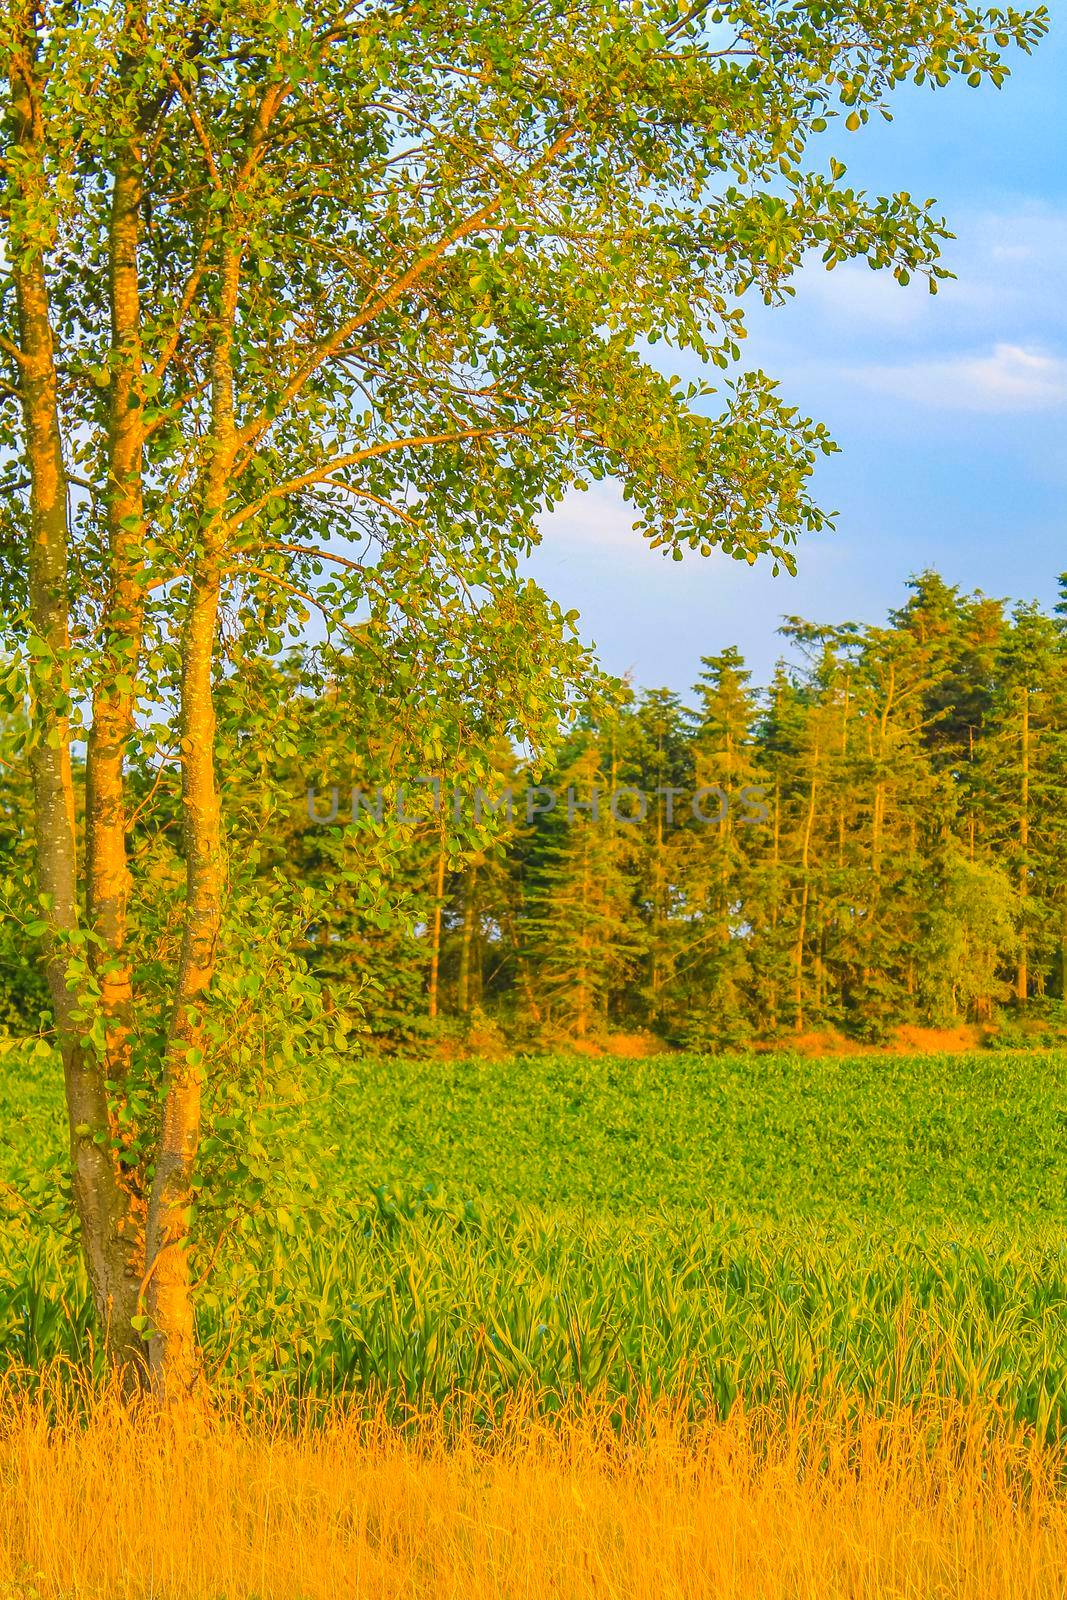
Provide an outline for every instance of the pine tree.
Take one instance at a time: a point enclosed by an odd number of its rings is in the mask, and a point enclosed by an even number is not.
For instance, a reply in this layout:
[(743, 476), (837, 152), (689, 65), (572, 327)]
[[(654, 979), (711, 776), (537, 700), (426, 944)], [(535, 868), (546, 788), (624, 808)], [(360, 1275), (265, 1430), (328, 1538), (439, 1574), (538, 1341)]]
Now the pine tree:
[(690, 725), (691, 772), (695, 798), (682, 816), (677, 873), (686, 931), (676, 956), (673, 1004), (684, 1011), (679, 1036), (687, 1040), (737, 1041), (751, 1036), (758, 1023), (751, 967), (752, 929), (745, 910), (751, 898), (752, 859), (755, 852), (754, 831), (770, 817), (754, 733), (758, 706), (741, 653), (733, 646), (702, 658), (703, 671), (694, 690), (697, 706)]
[(758, 1036), (775, 1038), (789, 1025), (787, 996), (793, 984), (794, 959), (789, 896), (788, 866), (784, 848), (788, 830), (789, 796), (785, 775), (787, 759), (797, 751), (804, 712), (804, 692), (794, 676), (779, 659), (755, 732), (760, 762), (769, 779), (768, 805), (770, 814), (766, 832), (756, 830), (749, 898), (744, 908), (746, 920), (751, 929), (751, 961)]
[(995, 1003), (1006, 999), (1010, 990), (1000, 975), (1006, 963), (1014, 958), (1020, 943), (1016, 928), (1020, 901), (1008, 871), (991, 861), (972, 862), (956, 847), (950, 849), (930, 883), (918, 946), (921, 999), (931, 1021), (944, 1024), (963, 1020), (989, 1021)]
[(614, 821), (607, 802), (609, 767), (594, 729), (579, 734), (569, 760), (558, 771), (559, 799), (554, 810), (542, 820), (530, 855), (523, 920), (524, 944), (530, 960), (539, 1008), (546, 1020), (583, 1038), (607, 1026), (614, 999), (635, 972), (640, 944), (634, 921), (633, 884), (626, 871), (629, 846), (622, 835), (627, 825)]
[(1060, 945), (1060, 928), (1047, 887), (1058, 871), (1064, 792), (1059, 770), (1062, 732), (1056, 725), (1059, 674), (1062, 670), (1062, 640), (1057, 624), (1034, 604), (1017, 606), (997, 654), (989, 734), (982, 751), (988, 813), (988, 846), (1012, 874), (1018, 900), (1019, 937), (1014, 976), (1015, 1002), (1024, 1006), (1037, 989), (1042, 989)]
[(619, 840), (633, 877), (633, 889), (638, 921), (633, 933), (641, 955), (639, 979), (631, 1006), (632, 1021), (661, 1030), (673, 1005), (672, 997), (678, 936), (679, 854), (686, 796), (692, 788), (692, 754), (689, 743), (687, 714), (677, 695), (662, 689), (647, 692), (607, 730), (612, 789), (634, 788), (645, 798), (646, 810), (640, 823), (625, 826)]
[[(988, 1022), (1010, 998), (1063, 997), (1067, 982), (1067, 574), (1055, 613), (967, 594), (925, 571), (884, 627), (786, 621), (781, 632), (799, 659), (758, 694), (735, 647), (704, 656), (691, 711), (665, 689), (634, 697), (622, 684), (564, 738), (541, 782), (557, 803), (526, 820), (522, 793), (527, 775), (506, 738), (486, 748), (478, 773), (484, 801), (513, 788), (515, 812), (473, 819), (475, 773), (461, 780), (463, 821), (447, 795), (435, 813), (424, 790), (417, 822), (400, 825), (388, 800), (380, 821), (362, 812), (357, 828), (321, 828), (304, 817), (302, 792), (293, 818), (282, 818), (258, 776), (263, 756), (237, 717), (221, 731), (259, 873), (269, 876), (292, 863), (310, 884), (330, 877), (335, 887), (308, 924), (308, 959), (338, 1009), (353, 1004), (376, 1037), (410, 1042), (435, 1029), (481, 1033), (487, 1013), (520, 1035), (543, 1028), (586, 1036), (610, 1026), (651, 1028), (669, 1042), (720, 1046), (826, 1028), (877, 1038), (904, 1022)], [(320, 808), (337, 779), (345, 812), (350, 783), (395, 790), (401, 770), (432, 756), (371, 704), (357, 707), (340, 728), (336, 686), (322, 685), (320, 698), (294, 687), (285, 739), (320, 786)], [(164, 831), (173, 824), (174, 794), (147, 768), (132, 779), (136, 793), (155, 791), (146, 820)], [(464, 740), (432, 753), (453, 775), (465, 771)], [(244, 663), (241, 692), (247, 698), (257, 672), (285, 672), (284, 664)]]

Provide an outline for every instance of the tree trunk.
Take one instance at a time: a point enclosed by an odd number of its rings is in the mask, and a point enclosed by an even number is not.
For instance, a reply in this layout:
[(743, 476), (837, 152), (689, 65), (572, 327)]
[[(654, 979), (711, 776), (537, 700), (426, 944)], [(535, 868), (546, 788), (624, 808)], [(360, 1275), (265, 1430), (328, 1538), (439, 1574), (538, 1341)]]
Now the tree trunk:
[(579, 947), (579, 968), (576, 975), (577, 1013), (576, 1020), (576, 1036), (583, 1040), (587, 1035), (589, 1003), (588, 988), (588, 913), (590, 886), (588, 855), (588, 834), (583, 836), (583, 870), (581, 896), (582, 922), (582, 932)]
[(865, 990), (869, 986), (874, 964), (874, 939), (881, 898), (882, 856), (886, 800), (886, 777), (889, 718), (894, 704), (896, 689), (896, 664), (890, 664), (885, 702), (879, 719), (876, 765), (877, 774), (872, 807), (870, 872), (871, 870), (871, 891), (865, 942), (865, 962), (863, 970), (863, 982)]
[[(86, 919), (103, 944), (91, 948), (105, 1023), (105, 1076), (121, 1098), (130, 1072), (133, 1025), (133, 985), (127, 946), (127, 914), (130, 880), (126, 846), (127, 818), (124, 764), (133, 723), (135, 678), (141, 652), (144, 604), (142, 576), (144, 539), (142, 468), (142, 372), (138, 255), (142, 190), (139, 154), (127, 145), (117, 159), (113, 182), (110, 244), (112, 345), (107, 508), (111, 585), (104, 618), (105, 657), (95, 688), (86, 764)], [(117, 1170), (125, 1201), (121, 1243), (123, 1259), (123, 1315), (136, 1315), (145, 1264), (145, 1197), (138, 1175), (119, 1160)], [(131, 1329), (130, 1342), (141, 1370), (147, 1355), (141, 1340)], [(115, 1144), (121, 1148), (122, 1134), (113, 1122)]]
[[(777, 933), (780, 905), (780, 846), (781, 824), (781, 784), (779, 776), (776, 772), (774, 787), (772, 840), (771, 912), (770, 921), (772, 932)], [(777, 939), (772, 943), (775, 950), (775, 965), (772, 972), (769, 999), (772, 1035), (776, 1037), (779, 1030), (779, 982), (777, 966)]]
[(542, 1012), (536, 998), (528, 960), (523, 953), (520, 941), (515, 927), (514, 918), (509, 907), (504, 913), (503, 921), (505, 930), (515, 955), (516, 965), (530, 1017), (534, 1023), (539, 1025), (542, 1020)]
[(1029, 892), (1029, 824), (1030, 794), (1031, 743), (1029, 690), (1025, 685), (1022, 690), (1022, 701), (1020, 735), (1021, 755), (1019, 830), (1020, 857), (1018, 882), (1022, 921), (1015, 989), (1017, 1000), (1024, 1005), (1028, 998), (1028, 955), (1026, 917)]
[(438, 1010), (439, 977), (442, 915), (445, 875), (446, 855), (443, 841), (438, 855), (434, 907), (431, 931), (431, 959), (428, 998), (428, 1014), (431, 1021), (436, 1019)]
[(817, 779), (820, 751), (817, 743), (814, 748), (808, 807), (803, 834), (801, 858), (802, 892), (795, 953), (794, 1002), (794, 1025), (797, 1033), (803, 1032), (804, 1023), (803, 988), (803, 971), (804, 951), (810, 895), (810, 846), (816, 811)]
[(215, 772), (214, 658), (222, 575), (227, 495), (236, 449), (232, 352), (240, 267), (240, 245), (230, 244), (222, 261), (219, 315), (213, 331), (210, 453), (205, 471), (199, 549), (192, 576), (181, 650), (180, 720), (182, 775), (182, 824), (186, 885), (183, 939), (164, 1066), (165, 1094), (161, 1129), (148, 1208), (145, 1283), (150, 1329), (150, 1371), (154, 1391), (167, 1399), (182, 1399), (199, 1386), (201, 1377), (190, 1276), (189, 1217), (200, 1134), (201, 1098), (204, 1077), (206, 992), (213, 977), (223, 889), (223, 862), (219, 800)]
[[(18, 317), (22, 404), (30, 482), (29, 593), (32, 627), (42, 648), (34, 654), (31, 679), (34, 736), (31, 757), (37, 883), (44, 902), (46, 974), (63, 1065), (74, 1197), (94, 1303), (109, 1357), (129, 1375), (137, 1370), (141, 1344), (130, 1324), (137, 1293), (126, 1270), (126, 1200), (117, 1177), (103, 1064), (94, 1047), (81, 1043), (93, 1024), (95, 1004), (78, 981), (67, 983), (71, 936), (79, 933), (77, 853), (69, 719), (69, 615), (67, 494), (51, 319), (43, 249), (36, 238), (24, 249), (14, 226), (12, 258)], [(31, 33), (10, 83), (20, 200), (31, 208), (47, 185), (34, 117), (35, 89), (28, 77), (37, 51)]]
[(182, 1397), (197, 1387), (200, 1373), (190, 1281), (188, 1238), (193, 1176), (198, 1147), (205, 1048), (204, 1019), (206, 991), (213, 975), (223, 882), (219, 805), (214, 772), (215, 717), (212, 690), (212, 671), (219, 596), (218, 563), (207, 554), (197, 568), (184, 635), (181, 698), (183, 830), (186, 865), (186, 914), (177, 991), (166, 1056), (163, 1120), (148, 1210), (146, 1302), (150, 1323), (150, 1365), (153, 1388), (166, 1398)]
[(457, 983), (457, 1008), (460, 1015), (467, 1015), (470, 1009), (471, 956), (476, 910), (476, 889), (477, 867), (473, 863), (468, 870), (465, 880), (460, 956)]

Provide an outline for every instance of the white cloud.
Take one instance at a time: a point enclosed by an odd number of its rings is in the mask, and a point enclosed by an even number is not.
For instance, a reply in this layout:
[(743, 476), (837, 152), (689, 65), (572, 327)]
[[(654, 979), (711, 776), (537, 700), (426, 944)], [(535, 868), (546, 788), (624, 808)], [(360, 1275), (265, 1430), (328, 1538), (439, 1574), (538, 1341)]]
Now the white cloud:
[(544, 536), (577, 551), (589, 549), (611, 552), (617, 556), (635, 551), (647, 554), (642, 537), (632, 529), (637, 514), (624, 500), (621, 492), (616, 486), (606, 484), (583, 491), (570, 490), (555, 510), (541, 522), (541, 529)]
[(829, 272), (819, 260), (808, 259), (796, 277), (797, 303), (803, 307), (813, 303), (835, 320), (847, 323), (875, 324), (897, 328), (910, 326), (924, 317), (925, 301), (930, 298), (922, 281), (903, 287), (887, 271), (873, 271), (868, 266), (855, 262), (841, 264)]
[(1047, 268), (1062, 267), (1067, 257), (1067, 215), (1061, 210), (1035, 203), (1024, 203), (1010, 211), (979, 213), (970, 224), (969, 230), (994, 258), (1008, 260), (1029, 259), (1039, 261)]
[(896, 365), (875, 365), (846, 369), (843, 375), (865, 386), (911, 402), (939, 409), (997, 413), (1056, 409), (1067, 402), (1067, 360), (1044, 351), (999, 341), (989, 355), (967, 355), (913, 361)]
[(990, 246), (990, 255), (992, 259), (999, 261), (1017, 262), (1031, 260), (1034, 256), (1034, 250), (1032, 245), (1012, 243), (995, 243)]

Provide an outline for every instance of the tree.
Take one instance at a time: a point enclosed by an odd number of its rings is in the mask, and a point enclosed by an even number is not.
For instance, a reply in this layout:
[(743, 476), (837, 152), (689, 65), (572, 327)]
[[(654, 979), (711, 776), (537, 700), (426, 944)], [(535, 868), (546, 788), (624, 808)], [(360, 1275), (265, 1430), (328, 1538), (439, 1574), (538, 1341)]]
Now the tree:
[(1018, 895), (1006, 870), (992, 863), (974, 863), (951, 851), (944, 863), (936, 895), (932, 895), (919, 948), (921, 983), (924, 998), (936, 1021), (956, 1021), (960, 1016), (988, 1020), (994, 1001), (1007, 997), (1008, 988), (998, 977), (999, 970), (1020, 948), (1015, 923), (1018, 913)]
[(685, 909), (685, 928), (675, 964), (684, 1000), (684, 1036), (700, 1040), (750, 1036), (756, 1019), (750, 968), (752, 879), (756, 819), (768, 793), (753, 739), (758, 707), (742, 657), (735, 646), (724, 650), (701, 658), (702, 671), (695, 689), (698, 706), (691, 722), (689, 762), (693, 800), (683, 810), (684, 833), (679, 840), (681, 894)]
[[(677, 697), (665, 688), (645, 692), (623, 717), (602, 728), (606, 777), (611, 790), (635, 789), (645, 797), (646, 814), (637, 824), (623, 824), (630, 839), (628, 852), (635, 878), (635, 911), (641, 922), (642, 974), (638, 1020), (657, 1028), (669, 1007), (677, 930), (672, 916), (679, 892), (678, 877), (682, 794), (691, 787), (692, 758), (686, 735), (686, 714)], [(633, 807), (634, 801), (623, 799), (619, 805)]]
[[(189, 1233), (205, 1090), (228, 1051), (219, 1018), (220, 952), (249, 948), (227, 936), (229, 814), (216, 772), (217, 692), (241, 657), (270, 656), (319, 614), (328, 638), (399, 698), (417, 682), (428, 727), (435, 694), (463, 681), (476, 739), (481, 703), (511, 708), (514, 729), (541, 737), (581, 663), (564, 619), (515, 574), (540, 514), (571, 484), (612, 473), (622, 480), (652, 544), (792, 563), (797, 536), (826, 522), (807, 492), (815, 457), (833, 445), (757, 372), (682, 392), (638, 353), (662, 339), (727, 370), (739, 358), (740, 292), (777, 300), (808, 249), (937, 282), (943, 224), (903, 193), (875, 200), (846, 186), (836, 158), (826, 176), (803, 164), (809, 142), (839, 112), (851, 129), (879, 110), (897, 81), (1002, 80), (1005, 43), (1028, 49), (1046, 28), (1044, 12), (961, 12), (946, 0), (929, 6), (679, 9), (676, 4), (357, 3), (323, 7), (87, 0), (55, 10), (15, 0), (0, 23), (3, 98), (0, 452), (9, 473), (4, 503), (6, 643), (29, 678), (37, 885), (56, 1043), (63, 1058), (76, 1206), (97, 1309), (113, 1361), (135, 1379), (147, 1365), (160, 1392), (186, 1394), (198, 1381)], [(180, 881), (130, 857), (130, 769), (145, 759), (179, 772)], [(153, 898), (168, 898), (182, 941), (143, 948)], [(73, 747), (86, 740), (84, 842), (77, 837)]]
[[(543, 790), (488, 842), (471, 836), (460, 842), (427, 811), (419, 825), (356, 833), (346, 877), (320, 923), (332, 931), (312, 962), (339, 989), (355, 961), (367, 1025), (376, 1038), (403, 1044), (421, 1026), (435, 947), (444, 1010), (463, 1014), (480, 1000), (492, 1021), (525, 1042), (545, 1024), (588, 1034), (608, 1025), (648, 1028), (666, 1041), (705, 1047), (779, 1038), (801, 1028), (832, 1028), (870, 1040), (907, 1024), (989, 1021), (1017, 990), (1025, 934), (1029, 994), (1062, 994), (1065, 900), (1064, 799), (1067, 770), (1067, 672), (1061, 623), (1028, 604), (1004, 621), (1002, 603), (962, 594), (928, 571), (909, 584), (913, 597), (882, 626), (829, 625), (788, 618), (780, 631), (804, 658), (760, 696), (733, 647), (705, 657), (692, 713), (665, 689), (637, 696), (619, 682), (539, 772)], [(389, 775), (396, 737), (369, 709), (356, 720), (368, 729), (351, 750), (363, 774)], [(314, 745), (335, 772), (343, 766), (333, 707), (316, 705)], [(390, 838), (387, 878), (397, 912), (390, 920), (365, 892)], [(329, 878), (319, 854), (332, 835), (314, 827), (299, 866), (304, 878)], [(500, 749), (492, 793), (523, 785), (512, 751)], [(435, 937), (428, 899), (443, 860), (452, 862), (440, 901), (442, 926)], [(595, 828), (586, 808), (594, 785), (601, 791)]]
[(594, 732), (582, 730), (575, 736), (577, 746), (559, 773), (559, 799), (539, 829), (529, 864), (524, 921), (526, 944), (543, 1015), (581, 1039), (606, 1025), (612, 1000), (635, 974), (641, 941), (637, 934), (631, 865), (640, 821), (626, 821), (628, 796), (615, 799), (610, 760)]
[(1063, 807), (1062, 653), (1062, 638), (1054, 620), (1033, 604), (1016, 606), (994, 661), (988, 734), (979, 757), (985, 795), (988, 833), (1000, 861), (1011, 870), (1015, 883), (1020, 915), (1014, 987), (1016, 1001), (1024, 1006), (1051, 964), (1053, 951), (1059, 952), (1061, 928), (1049, 891), (1058, 874), (1062, 841), (1060, 820)]

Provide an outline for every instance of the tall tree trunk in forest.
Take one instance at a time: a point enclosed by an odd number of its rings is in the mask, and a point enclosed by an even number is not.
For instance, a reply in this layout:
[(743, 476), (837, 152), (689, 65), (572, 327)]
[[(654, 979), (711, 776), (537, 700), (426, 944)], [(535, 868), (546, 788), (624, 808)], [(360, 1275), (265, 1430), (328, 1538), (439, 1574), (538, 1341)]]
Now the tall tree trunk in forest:
[(794, 986), (794, 1024), (796, 1032), (801, 1033), (804, 1027), (803, 976), (804, 951), (810, 895), (810, 847), (816, 811), (816, 803), (820, 749), (816, 740), (813, 753), (812, 773), (810, 781), (808, 805), (802, 838), (801, 864), (802, 888), (794, 962), (795, 969)]
[[(719, 901), (717, 918), (720, 952), (724, 954), (729, 945), (730, 935), (729, 909), (730, 905), (730, 862), (733, 827), (729, 805), (725, 815), (716, 831), (719, 850), (718, 896)], [(734, 752), (731, 732), (727, 730), (724, 741), (724, 776), (727, 787), (732, 791), (734, 780)]]
[(873, 966), (873, 946), (882, 886), (882, 855), (886, 797), (886, 782), (885, 777), (888, 743), (888, 724), (896, 693), (896, 663), (890, 662), (885, 700), (878, 722), (877, 752), (873, 753), (877, 772), (872, 805), (871, 838), (871, 892), (865, 943), (866, 948), (863, 981), (865, 988), (870, 983)]
[[(847, 762), (848, 754), (848, 731), (850, 708), (850, 683), (846, 672), (842, 709), (839, 751), (843, 771)], [(843, 869), (845, 852), (847, 782), (840, 802), (838, 812), (838, 840), (837, 863), (839, 869)]]
[(662, 897), (663, 862), (663, 796), (657, 796), (656, 826), (652, 876), (651, 931), (650, 992), (652, 999), (652, 1017), (654, 1022), (659, 1012), (659, 993), (661, 985)]
[(826, 936), (824, 916), (820, 914), (817, 919), (814, 943), (813, 966), (813, 974), (815, 989), (815, 1007), (817, 1017), (822, 1014), (825, 1001), (825, 952)]
[(721, 954), (728, 949), (730, 939), (730, 851), (732, 840), (732, 824), (727, 810), (727, 815), (719, 827), (719, 858), (717, 928), (718, 941)]
[(576, 1035), (584, 1039), (587, 1033), (589, 1004), (587, 955), (589, 946), (588, 910), (590, 887), (590, 878), (588, 854), (588, 835), (583, 839), (583, 869), (581, 897), (582, 932), (580, 942), (579, 968), (575, 975), (577, 999)]
[[(968, 810), (968, 859), (973, 863), (975, 859), (976, 820), (972, 796)], [(968, 764), (973, 767), (974, 759), (974, 725), (968, 725)]]
[(1019, 809), (1019, 837), (1020, 857), (1018, 887), (1022, 915), (1015, 989), (1016, 997), (1021, 1004), (1028, 1000), (1028, 947), (1026, 921), (1029, 891), (1030, 788), (1031, 762), (1030, 699), (1028, 686), (1024, 685), (1022, 689), (1020, 732), (1020, 755), (1021, 759)]
[[(772, 851), (771, 908), (770, 923), (772, 931), (777, 931), (780, 912), (780, 847), (781, 825), (781, 779), (776, 771), (774, 784), (772, 818)], [(776, 964), (772, 971), (769, 998), (769, 1006), (772, 1035), (777, 1035), (779, 1026), (779, 982)]]
[(477, 865), (472, 863), (465, 874), (460, 954), (457, 981), (457, 1009), (460, 1015), (466, 1015), (470, 1012), (472, 950), (476, 913)]
[(876, 886), (880, 883), (882, 864), (882, 851), (886, 796), (885, 774), (888, 738), (888, 722), (894, 699), (895, 685), (895, 668), (891, 665), (889, 675), (889, 685), (878, 727), (877, 772), (872, 811), (871, 856), (871, 867), (873, 879)]
[(522, 948), (516, 929), (513, 915), (510, 908), (503, 915), (503, 924), (510, 944), (515, 953), (516, 965), (529, 1014), (535, 1024), (540, 1024), (542, 1020), (542, 1011), (537, 999), (529, 962)]
[(434, 906), (431, 928), (431, 960), (428, 993), (428, 1014), (431, 1021), (436, 1019), (438, 1012), (440, 956), (442, 917), (445, 876), (446, 854), (443, 841), (438, 854), (435, 889)]

